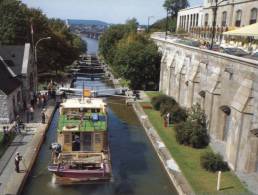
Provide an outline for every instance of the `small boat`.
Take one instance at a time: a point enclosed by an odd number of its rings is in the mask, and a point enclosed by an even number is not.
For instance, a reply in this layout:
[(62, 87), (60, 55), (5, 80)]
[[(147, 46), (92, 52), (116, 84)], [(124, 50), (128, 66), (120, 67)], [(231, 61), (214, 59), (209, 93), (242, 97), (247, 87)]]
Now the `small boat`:
[(59, 108), (60, 114), (57, 133), (57, 142), (51, 145), (52, 153), (51, 163), (49, 164), (48, 169), (51, 172), (57, 177), (67, 180), (79, 182), (86, 181), (111, 180), (111, 167), (110, 156), (107, 137), (107, 118), (106, 103), (100, 98), (81, 97), (83, 98), (70, 98), (61, 103)]

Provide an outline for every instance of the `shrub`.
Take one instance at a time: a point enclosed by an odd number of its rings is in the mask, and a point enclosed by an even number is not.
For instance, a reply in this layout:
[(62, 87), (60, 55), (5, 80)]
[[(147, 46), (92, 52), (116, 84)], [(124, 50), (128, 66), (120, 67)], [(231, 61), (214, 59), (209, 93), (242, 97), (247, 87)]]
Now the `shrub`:
[(163, 104), (164, 105), (169, 105), (176, 104), (175, 100), (172, 98), (166, 95), (160, 95), (155, 97), (154, 96), (151, 100), (151, 103), (154, 109), (156, 110), (160, 110), (161, 105)]
[(179, 124), (175, 126), (176, 135), (176, 139), (178, 143), (191, 146), (195, 148), (201, 148), (207, 146), (209, 143), (209, 137), (207, 132), (206, 123), (206, 118), (204, 113), (197, 104), (196, 106), (193, 106), (193, 107), (188, 114), (186, 121), (184, 121)]
[(210, 151), (211, 152), (206, 152), (202, 154), (200, 158), (201, 166), (206, 170), (211, 172), (222, 171), (228, 171), (229, 169), (227, 162), (224, 161), (222, 156), (219, 154), (214, 154), (214, 153)]

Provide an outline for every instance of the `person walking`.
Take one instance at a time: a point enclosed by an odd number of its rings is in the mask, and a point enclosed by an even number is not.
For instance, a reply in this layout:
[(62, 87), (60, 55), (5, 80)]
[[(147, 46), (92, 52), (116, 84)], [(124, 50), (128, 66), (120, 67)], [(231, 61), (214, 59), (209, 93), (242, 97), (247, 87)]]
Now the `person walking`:
[(31, 122), (32, 121), (34, 120), (34, 109), (32, 105), (31, 105), (29, 110), (31, 118)]
[(18, 151), (15, 156), (15, 170), (18, 174), (20, 171), (20, 167), (19, 166), (20, 162), (22, 159), (22, 157), (19, 153)]
[(46, 117), (45, 110), (44, 108), (41, 113), (42, 124), (45, 124)]

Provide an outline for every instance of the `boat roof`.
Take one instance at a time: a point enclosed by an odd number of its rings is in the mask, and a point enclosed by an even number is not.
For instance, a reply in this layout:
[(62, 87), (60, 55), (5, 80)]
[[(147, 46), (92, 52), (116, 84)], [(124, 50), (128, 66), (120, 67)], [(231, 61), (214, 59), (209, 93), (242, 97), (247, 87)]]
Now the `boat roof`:
[(63, 108), (102, 108), (107, 105), (106, 104), (102, 98), (73, 98), (65, 100), (61, 105)]

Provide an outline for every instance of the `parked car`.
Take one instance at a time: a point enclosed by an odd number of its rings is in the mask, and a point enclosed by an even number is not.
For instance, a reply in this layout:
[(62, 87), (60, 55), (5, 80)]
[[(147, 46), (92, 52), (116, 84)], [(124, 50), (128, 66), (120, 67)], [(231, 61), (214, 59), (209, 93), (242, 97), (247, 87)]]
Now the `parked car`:
[(245, 57), (250, 59), (257, 60), (258, 62), (258, 51), (254, 52), (252, 55), (246, 56)]
[(247, 52), (242, 49), (233, 47), (220, 47), (220, 52), (236, 56), (243, 57), (249, 55)]

